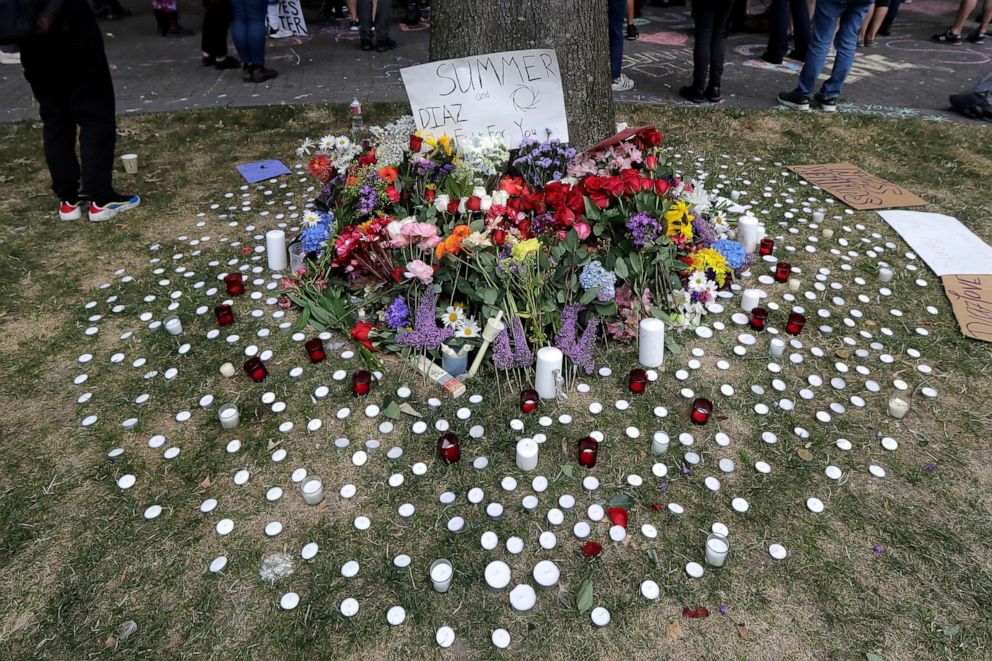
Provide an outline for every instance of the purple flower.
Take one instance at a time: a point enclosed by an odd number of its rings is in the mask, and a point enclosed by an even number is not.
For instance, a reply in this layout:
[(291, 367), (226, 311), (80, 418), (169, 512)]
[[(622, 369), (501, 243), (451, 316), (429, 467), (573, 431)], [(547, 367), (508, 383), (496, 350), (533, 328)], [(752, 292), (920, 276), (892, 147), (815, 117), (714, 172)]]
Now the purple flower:
[(422, 350), (435, 349), (454, 334), (453, 329), (437, 327), (436, 318), (436, 293), (430, 293), (422, 296), (417, 309), (414, 330), (397, 333), (396, 340), (399, 344)]
[(508, 331), (504, 328), (498, 335), (494, 343), (493, 352), (493, 360), (497, 369), (503, 371), (510, 369), (514, 364), (514, 359), (509, 337)]
[(928, 473), (932, 473), (936, 471), (936, 465), (932, 463), (926, 463), (923, 467), (926, 472)]
[(647, 244), (654, 243), (662, 233), (662, 228), (660, 223), (646, 212), (642, 212), (635, 215), (628, 219), (626, 226), (631, 233), (633, 243), (639, 248), (643, 247)]
[(719, 607), (719, 613), (722, 614), (726, 614), (729, 609), (727, 605), (723, 604), (722, 603)]
[(684, 465), (681, 469), (681, 473), (684, 475), (689, 476), (691, 477), (693, 474), (693, 470), (689, 467)]
[(586, 308), (581, 305), (569, 305), (562, 311), (561, 316), (563, 324), (561, 330), (555, 337), (555, 345), (574, 363), (584, 369), (587, 374), (593, 374), (595, 365), (592, 353), (598, 332), (599, 318), (592, 320), (585, 328), (580, 338), (578, 338), (577, 322), (579, 313)]
[(405, 327), (409, 324), (409, 308), (404, 299), (397, 297), (391, 305), (387, 307), (384, 314), (384, 318), (388, 326), (393, 329)]
[(667, 492), (669, 489), (669, 484), (666, 482), (661, 482), (658, 487), (659, 491), (663, 492)]
[(692, 226), (694, 241), (709, 246), (719, 239), (718, 232), (711, 222), (698, 213), (692, 221)]
[(885, 552), (886, 548), (882, 545), (876, 544), (872, 549), (873, 553), (877, 555), (879, 555)]
[(533, 364), (534, 360), (533, 354), (529, 348), (524, 333), (522, 323), (519, 318), (514, 318), (510, 325), (513, 346), (511, 349), (511, 337), (510, 332), (506, 327), (498, 334), (494, 344), (493, 353), (494, 365), (500, 370), (505, 370), (515, 367), (527, 367)]
[(514, 354), (515, 361), (518, 367), (530, 367), (534, 362), (534, 356), (528, 346), (522, 323), (519, 317), (515, 317), (512, 323), (513, 334)]

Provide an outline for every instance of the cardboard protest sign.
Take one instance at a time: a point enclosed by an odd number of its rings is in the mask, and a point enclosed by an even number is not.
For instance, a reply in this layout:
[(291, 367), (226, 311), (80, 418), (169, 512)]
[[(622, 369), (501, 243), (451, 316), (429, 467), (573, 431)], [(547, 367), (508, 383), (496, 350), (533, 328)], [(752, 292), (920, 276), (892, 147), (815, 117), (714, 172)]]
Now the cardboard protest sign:
[(550, 49), (530, 49), (432, 62), (402, 69), (401, 73), (418, 129), (432, 136), (449, 135), (457, 144), (476, 138), (489, 138), (501, 141), (510, 149), (517, 148), (525, 138), (569, 140), (560, 71), (555, 51)]
[(970, 338), (992, 343), (992, 275), (948, 275), (941, 278), (945, 293), (948, 297), (962, 334)]
[(300, 4), (300, 0), (279, 0), (279, 18), (282, 28), (287, 30), (298, 36), (308, 36), (308, 31), (302, 9)]
[(906, 210), (890, 210), (877, 212), (910, 246), (938, 276), (957, 274), (992, 274), (992, 248), (955, 218), (947, 215)]
[(853, 209), (862, 210), (927, 205), (926, 201), (911, 192), (848, 163), (790, 166), (788, 168), (809, 182), (825, 190)]

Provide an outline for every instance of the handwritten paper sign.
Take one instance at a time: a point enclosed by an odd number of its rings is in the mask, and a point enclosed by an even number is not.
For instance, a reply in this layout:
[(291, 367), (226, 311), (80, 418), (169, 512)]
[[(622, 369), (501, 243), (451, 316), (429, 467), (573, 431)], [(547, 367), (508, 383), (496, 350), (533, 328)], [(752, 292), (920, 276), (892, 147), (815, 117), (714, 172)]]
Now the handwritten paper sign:
[(955, 218), (946, 215), (905, 210), (889, 210), (877, 212), (910, 246), (938, 276), (961, 274), (992, 274), (992, 248)]
[(809, 182), (822, 188), (850, 207), (859, 210), (919, 206), (926, 205), (927, 202), (906, 189), (873, 175), (849, 163), (792, 166), (788, 168)]
[(401, 69), (401, 73), (418, 129), (435, 136), (446, 134), (459, 143), (478, 138), (490, 138), (501, 141), (510, 149), (517, 148), (525, 138), (569, 140), (559, 65), (555, 51), (548, 48), (506, 52), (433, 62)]
[(308, 36), (308, 31), (302, 9), (300, 4), (300, 0), (279, 0), (279, 19), (282, 28), (287, 30), (298, 36)]
[(942, 278), (944, 289), (951, 303), (955, 317), (964, 336), (992, 343), (992, 275), (949, 275)]

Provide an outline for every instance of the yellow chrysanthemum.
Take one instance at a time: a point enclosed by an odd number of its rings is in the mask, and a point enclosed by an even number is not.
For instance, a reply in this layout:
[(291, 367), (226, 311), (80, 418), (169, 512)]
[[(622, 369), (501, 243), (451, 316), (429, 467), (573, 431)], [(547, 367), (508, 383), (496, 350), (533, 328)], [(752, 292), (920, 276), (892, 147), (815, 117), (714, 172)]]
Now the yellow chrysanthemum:
[(512, 258), (518, 262), (522, 262), (530, 256), (540, 250), (541, 244), (537, 238), (532, 238), (514, 244), (512, 248)]
[(727, 274), (732, 272), (724, 256), (716, 250), (711, 248), (704, 248), (692, 254), (691, 257), (694, 269), (705, 272), (712, 272), (718, 285), (724, 286)]

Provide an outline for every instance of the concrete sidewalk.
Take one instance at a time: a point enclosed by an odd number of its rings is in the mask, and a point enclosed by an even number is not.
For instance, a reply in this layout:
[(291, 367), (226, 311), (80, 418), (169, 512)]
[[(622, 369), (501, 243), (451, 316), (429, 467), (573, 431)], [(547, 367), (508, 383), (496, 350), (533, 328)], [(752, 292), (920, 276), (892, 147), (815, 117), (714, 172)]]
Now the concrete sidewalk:
[[(200, 65), (200, 13), (196, 4), (181, 15), (183, 24), (198, 31), (195, 37), (159, 38), (147, 1), (125, 0), (135, 14), (121, 21), (101, 21), (115, 82), (118, 113), (173, 111), (196, 108), (278, 105), (305, 103), (347, 103), (357, 96), (363, 101), (405, 101), (399, 69), (427, 60), (429, 29), (425, 23), (411, 31), (394, 26), (393, 35), (400, 47), (387, 53), (363, 52), (358, 49), (358, 33), (347, 30), (347, 23), (310, 23), (310, 37), (269, 40), (267, 65), (279, 70), (279, 78), (262, 85), (242, 83), (240, 71), (220, 71)], [(992, 71), (992, 38), (983, 45), (944, 45), (931, 42), (929, 36), (949, 26), (958, 3), (953, 0), (915, 0), (902, 6), (890, 37), (881, 37), (874, 48), (860, 50), (846, 90), (841, 112), (927, 119), (969, 121), (948, 110), (948, 95), (963, 90)], [(636, 81), (636, 89), (616, 96), (619, 100), (633, 103), (691, 105), (678, 98), (676, 89), (690, 81), (692, 65), (692, 24), (688, 8), (669, 9), (647, 8), (639, 21), (641, 40), (627, 43), (623, 70)], [(723, 83), (724, 106), (750, 109), (773, 108), (777, 92), (794, 87), (800, 63), (788, 60), (778, 67), (759, 60), (767, 35), (733, 33), (728, 40), (726, 72)], [(37, 119), (37, 109), (18, 66), (0, 66), (0, 121)]]

